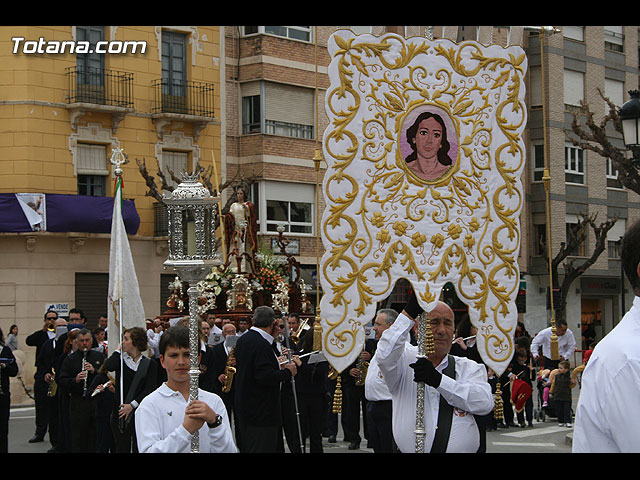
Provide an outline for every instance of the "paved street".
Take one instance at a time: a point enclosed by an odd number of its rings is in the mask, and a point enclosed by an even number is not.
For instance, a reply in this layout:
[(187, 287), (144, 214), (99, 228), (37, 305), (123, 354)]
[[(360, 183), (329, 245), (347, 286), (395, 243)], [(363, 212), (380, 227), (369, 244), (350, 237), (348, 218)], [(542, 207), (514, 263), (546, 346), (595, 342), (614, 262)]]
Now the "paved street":
[[(571, 446), (568, 439), (572, 429), (565, 427), (558, 427), (556, 419), (547, 418), (545, 422), (534, 421), (534, 427), (500, 429), (494, 432), (487, 432), (487, 453), (571, 453)], [(28, 443), (34, 432), (34, 417), (35, 411), (33, 407), (12, 408), (10, 419), (9, 434), (9, 453), (45, 453), (50, 447), (50, 443), (46, 441), (33, 444)], [(372, 449), (366, 447), (366, 441), (363, 441), (359, 450), (348, 450), (348, 443), (341, 441), (343, 432), (339, 431), (338, 442), (334, 444), (328, 443), (327, 438), (323, 439), (324, 453), (373, 453)]]

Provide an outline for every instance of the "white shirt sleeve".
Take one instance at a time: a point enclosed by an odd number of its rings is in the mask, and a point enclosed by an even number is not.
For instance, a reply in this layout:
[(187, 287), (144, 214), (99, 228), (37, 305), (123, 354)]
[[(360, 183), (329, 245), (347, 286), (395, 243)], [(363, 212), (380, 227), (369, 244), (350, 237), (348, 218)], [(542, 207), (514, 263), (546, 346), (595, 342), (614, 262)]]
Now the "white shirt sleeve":
[(162, 420), (165, 417), (151, 405), (147, 402), (143, 401), (136, 411), (135, 418), (136, 432), (144, 432), (144, 435), (137, 434), (137, 439), (138, 449), (140, 453), (171, 453), (182, 452), (190, 448), (191, 440), (191, 434), (180, 424), (164, 438)]
[(396, 319), (392, 325), (384, 331), (379, 340), (377, 345), (376, 354), (378, 365), (383, 375), (388, 388), (391, 394), (397, 392), (403, 376), (406, 371), (406, 360), (404, 354), (405, 346), (408, 338), (408, 334), (415, 323), (402, 312)]
[(437, 390), (442, 395), (449, 405), (471, 413), (477, 415), (484, 415), (490, 413), (494, 406), (494, 399), (487, 376), (487, 372), (485, 366), (477, 363), (458, 358), (456, 362), (456, 378), (462, 378), (462, 381), (455, 380), (445, 375), (442, 376), (441, 382)]
[(231, 428), (230, 421), (228, 417), (226, 408), (222, 400), (218, 397), (213, 397), (216, 399), (208, 401), (214, 411), (222, 416), (222, 425), (214, 428), (208, 428), (206, 423), (200, 431), (200, 435), (207, 434), (209, 438), (209, 444), (215, 453), (237, 453), (237, 448), (234, 441)]
[(543, 347), (544, 341), (546, 337), (546, 329), (542, 330), (533, 338), (530, 349), (533, 357), (537, 359), (539, 355), (539, 348)]
[(570, 360), (572, 356), (576, 349), (576, 342), (574, 334), (571, 330), (567, 330), (563, 336), (566, 336), (566, 342), (562, 350), (561, 355), (565, 360)]

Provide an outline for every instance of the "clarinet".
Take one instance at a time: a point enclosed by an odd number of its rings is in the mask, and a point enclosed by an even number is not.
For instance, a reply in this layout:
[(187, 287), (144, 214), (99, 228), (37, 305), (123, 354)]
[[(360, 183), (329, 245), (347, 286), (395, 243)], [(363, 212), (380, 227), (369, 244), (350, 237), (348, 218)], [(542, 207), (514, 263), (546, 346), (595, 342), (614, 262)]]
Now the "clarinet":
[(83, 384), (83, 396), (86, 396), (87, 391), (88, 373), (86, 370), (87, 356), (87, 352), (86, 348), (83, 352), (82, 368), (86, 373)]

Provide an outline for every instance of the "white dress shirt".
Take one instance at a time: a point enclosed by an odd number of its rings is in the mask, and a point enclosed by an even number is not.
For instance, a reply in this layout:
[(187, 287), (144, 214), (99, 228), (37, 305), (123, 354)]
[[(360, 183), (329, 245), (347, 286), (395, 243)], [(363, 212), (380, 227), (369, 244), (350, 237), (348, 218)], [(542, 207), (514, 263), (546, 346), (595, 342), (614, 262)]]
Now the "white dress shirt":
[[(542, 355), (547, 358), (551, 359), (551, 352), (550, 347), (552, 331), (552, 327), (548, 327), (548, 328), (541, 330), (534, 338), (531, 344), (531, 353), (537, 360), (539, 348), (542, 347)], [(569, 361), (576, 348), (576, 341), (573, 332), (569, 329), (562, 335), (558, 336), (558, 347), (559, 355)]]
[(617, 326), (598, 343), (588, 361), (582, 376), (582, 384), (576, 414), (572, 447), (573, 452), (586, 453), (640, 452), (640, 411), (637, 404), (640, 399), (640, 297), (636, 296), (630, 309)]
[[(138, 448), (140, 453), (189, 453), (191, 449), (191, 441), (193, 436), (182, 426), (184, 415), (188, 402), (181, 393), (173, 390), (164, 383), (152, 393), (143, 399), (136, 411), (135, 418), (135, 424)], [(199, 452), (204, 453), (236, 453), (237, 449), (234, 442), (224, 403), (218, 395), (199, 389), (198, 398), (208, 404), (218, 414), (222, 415), (223, 419), (222, 425), (210, 429), (206, 422), (199, 430)]]
[[(426, 452), (430, 451), (434, 439), (438, 416), (440, 395), (454, 408), (453, 418), (447, 452), (462, 452), (475, 453), (479, 447), (479, 431), (473, 415), (486, 415), (493, 409), (494, 399), (487, 378), (486, 367), (466, 358), (455, 357), (456, 379), (443, 375), (439, 388), (425, 387), (424, 418), (425, 436), (424, 443)], [(410, 344), (405, 340), (414, 322), (404, 314), (400, 314), (392, 325), (382, 333), (375, 355), (389, 390), (392, 395), (393, 407), (392, 421), (394, 439), (400, 451), (404, 453), (415, 453), (416, 400), (418, 383), (414, 381), (414, 371), (408, 365), (416, 361), (417, 347)], [(441, 373), (448, 364), (448, 356), (435, 368)]]
[(392, 396), (387, 386), (378, 364), (376, 354), (370, 360), (365, 380), (365, 398), (369, 401), (382, 401), (391, 400)]

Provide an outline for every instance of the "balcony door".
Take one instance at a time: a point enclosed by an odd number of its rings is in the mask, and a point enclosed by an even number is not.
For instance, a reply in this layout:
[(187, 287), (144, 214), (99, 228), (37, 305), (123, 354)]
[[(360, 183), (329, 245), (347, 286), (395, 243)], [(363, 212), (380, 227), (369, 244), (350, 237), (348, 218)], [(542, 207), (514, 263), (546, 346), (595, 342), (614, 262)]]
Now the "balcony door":
[(186, 94), (187, 69), (186, 56), (186, 35), (181, 33), (166, 31), (162, 31), (162, 99), (163, 111), (175, 113), (186, 113), (187, 109)]
[(105, 104), (105, 63), (104, 54), (96, 53), (96, 44), (105, 39), (105, 27), (101, 26), (76, 26), (76, 33), (77, 41), (82, 42), (88, 42), (90, 46), (89, 50), (91, 53), (76, 54), (76, 61), (77, 73), (76, 78), (77, 96), (76, 101), (83, 102), (101, 104)]

